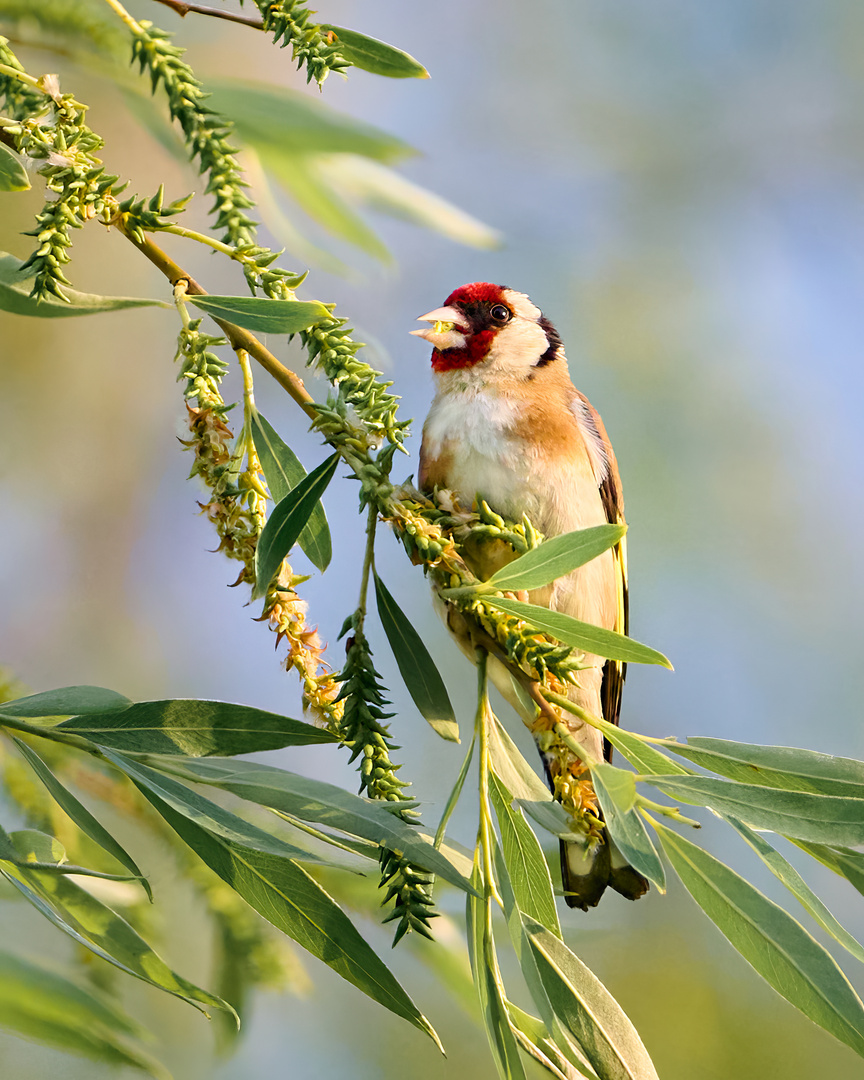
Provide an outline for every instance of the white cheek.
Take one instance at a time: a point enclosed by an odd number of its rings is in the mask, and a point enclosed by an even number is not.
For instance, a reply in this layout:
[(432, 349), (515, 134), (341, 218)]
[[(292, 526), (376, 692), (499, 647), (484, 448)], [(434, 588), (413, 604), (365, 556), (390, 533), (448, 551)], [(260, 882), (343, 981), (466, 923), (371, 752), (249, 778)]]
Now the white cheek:
[(493, 340), (488, 356), (488, 363), (495, 366), (497, 370), (503, 374), (524, 377), (546, 351), (549, 343), (544, 330), (534, 321), (517, 316), (499, 331)]

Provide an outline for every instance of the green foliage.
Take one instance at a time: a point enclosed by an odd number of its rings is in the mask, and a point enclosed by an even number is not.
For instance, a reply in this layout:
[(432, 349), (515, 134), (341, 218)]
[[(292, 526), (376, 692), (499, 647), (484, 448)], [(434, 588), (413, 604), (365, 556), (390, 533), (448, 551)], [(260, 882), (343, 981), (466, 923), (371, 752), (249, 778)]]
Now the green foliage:
[(299, 0), (255, 0), (264, 20), (264, 28), (282, 48), (291, 47), (292, 59), (297, 61), (298, 69), (305, 68), (307, 84), (314, 79), (320, 86), (331, 71), (342, 74), (351, 66), (351, 62), (344, 56), (335, 34), (314, 22), (311, 11)]
[(374, 578), (378, 613), (401, 674), (411, 697), (421, 714), (441, 737), (449, 741), (460, 742), (458, 727), (446, 687), (422, 639), (375, 571)]
[(237, 150), (228, 141), (232, 124), (204, 104), (207, 97), (200, 82), (182, 58), (186, 51), (170, 44), (171, 35), (147, 22), (139, 22), (132, 27), (132, 54), (141, 71), (149, 74), (153, 93), (160, 89), (164, 92), (170, 114), (179, 124), (191, 156), (207, 176), (206, 192), (213, 196), (214, 204), (211, 211), (216, 217), (214, 228), (222, 231), (226, 243), (241, 245), (254, 243), (256, 223), (245, 212), (254, 205), (245, 192), (247, 186), (235, 158)]
[[(92, 955), (199, 1008), (216, 1008), (231, 1018), (253, 980), (264, 980), (275, 942), (293, 941), (375, 1001), (438, 1041), (434, 1029), (340, 905), (345, 872), (377, 878), (397, 942), (410, 932), (431, 939), (434, 883), (465, 892), (467, 952), (492, 1055), (501, 1077), (522, 1078), (526, 1054), (557, 1076), (613, 1080), (656, 1080), (655, 1069), (627, 1015), (562, 939), (553, 879), (537, 832), (587, 843), (604, 826), (619, 855), (664, 891), (667, 872), (648, 827), (691, 896), (756, 971), (805, 1015), (864, 1057), (864, 1008), (833, 959), (793, 917), (705, 850), (657, 820), (699, 825), (645, 794), (647, 786), (724, 819), (817, 924), (859, 962), (864, 949), (762, 831), (776, 832), (864, 892), (864, 792), (864, 763), (803, 750), (695, 738), (682, 743), (625, 732), (573, 705), (561, 692), (578, 680), (584, 653), (669, 667), (667, 657), (643, 644), (504, 594), (542, 588), (620, 543), (624, 526), (602, 526), (544, 540), (527, 519), (508, 523), (483, 503), (469, 512), (391, 482), (392, 463), (409, 432), (389, 383), (361, 358), (348, 321), (327, 304), (294, 296), (304, 279), (256, 241), (252, 202), (232, 132), (326, 229), (384, 260), (387, 249), (343, 197), (344, 192), (473, 243), (490, 245), (495, 235), (383, 168), (411, 151), (399, 140), (275, 87), (223, 84), (212, 101), (171, 36), (109, 2), (114, 24), (71, 0), (51, 0), (33, 17), (48, 44), (68, 33), (75, 54), (95, 46), (115, 64), (119, 41), (132, 43), (133, 58), (182, 132), (190, 159), (205, 176), (219, 238), (180, 226), (191, 196), (165, 203), (164, 190), (120, 201), (118, 179), (103, 172), (100, 136), (85, 124), (85, 108), (52, 77), (30, 75), (0, 38), (0, 190), (15, 193), (30, 184), (23, 162), (31, 158), (50, 198), (36, 217), (37, 248), (26, 262), (0, 254), (0, 310), (47, 318), (166, 303), (74, 292), (65, 276), (73, 231), (97, 220), (149, 257), (170, 281), (180, 322), (178, 356), (195, 463), (222, 552), (242, 564), (240, 575), (298, 675), (315, 725), (242, 705), (198, 700), (134, 701), (98, 687), (68, 687), (0, 704), (0, 761), (11, 800), (32, 827), (0, 832), (0, 875), (46, 919)], [(433, 840), (424, 830), (396, 763), (389, 702), (364, 631), (370, 575), (381, 623), (413, 702), (439, 735), (459, 742), (451, 698), (421, 636), (374, 569), (377, 520), (386, 521), (452, 613), (468, 622), (478, 646), (479, 693), (473, 736)], [(164, 1076), (164, 1069), (138, 1049), (139, 1026), (91, 987), (0, 953), (0, 1022), (19, 1033), (87, 1056)], [(105, 800), (154, 833), (198, 891), (233, 955), (211, 992), (175, 973), (146, 940), (148, 883), (131, 852), (87, 805), (89, 796)], [(331, 563), (332, 543), (321, 499), (342, 466), (357, 483), (368, 526), (358, 605), (346, 622), (347, 656), (338, 674), (328, 667), (288, 560), (297, 544), (322, 573)], [(544, 753), (575, 754), (566, 714), (597, 728), (635, 771), (579, 757), (599, 807), (558, 802), (491, 711), (485, 678), (489, 655), (505, 666), (527, 717), (543, 718)], [(405, 52), (354, 31), (318, 23), (300, 2), (259, 0), (264, 28), (317, 84), (353, 65), (393, 78), (424, 77), (425, 69)], [(308, 475), (287, 443), (255, 408), (250, 356), (276, 373), (333, 453)], [(206, 247), (241, 265), (251, 296), (202, 295), (152, 241), (161, 234)], [(360, 770), (360, 794), (235, 755), (334, 743), (344, 746)], [(325, 402), (315, 402), (255, 335), (298, 336), (310, 367), (331, 385)], [(445, 839), (446, 828), (476, 760), (479, 799), (477, 844), (469, 854)], [(506, 931), (536, 1015), (513, 1004), (498, 952)], [(465, 552), (492, 540), (514, 556), (487, 581), (476, 580)], [(222, 380), (235, 362), (243, 381), (242, 420), (232, 432)], [(128, 891), (115, 904), (74, 879), (101, 879)], [(0, 0), (0, 19), (24, 19), (20, 0)], [(204, 318), (216, 319), (224, 337), (202, 331)]]

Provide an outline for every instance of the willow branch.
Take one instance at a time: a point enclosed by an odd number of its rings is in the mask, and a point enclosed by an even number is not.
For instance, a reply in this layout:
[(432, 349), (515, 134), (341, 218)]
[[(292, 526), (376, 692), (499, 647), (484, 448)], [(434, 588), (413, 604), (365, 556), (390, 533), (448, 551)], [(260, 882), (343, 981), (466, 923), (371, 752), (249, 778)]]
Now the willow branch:
[[(302, 379), (278, 360), (255, 336), (245, 329), (214, 316), (214, 321), (218, 324), (235, 350), (244, 350), (262, 366), (306, 413), (313, 420), (317, 415), (313, 398), (306, 389)], [(207, 291), (146, 236), (141, 240), (135, 238), (126, 229), (121, 217), (112, 223), (132, 244), (154, 264), (174, 287), (180, 280), (187, 282), (187, 296), (207, 295)]]
[(191, 12), (246, 25), (259, 30), (264, 30), (263, 20), (252, 16), (241, 15), (215, 8), (185, 2), (185, 0), (155, 0), (155, 2), (160, 3), (172, 9), (183, 18)]

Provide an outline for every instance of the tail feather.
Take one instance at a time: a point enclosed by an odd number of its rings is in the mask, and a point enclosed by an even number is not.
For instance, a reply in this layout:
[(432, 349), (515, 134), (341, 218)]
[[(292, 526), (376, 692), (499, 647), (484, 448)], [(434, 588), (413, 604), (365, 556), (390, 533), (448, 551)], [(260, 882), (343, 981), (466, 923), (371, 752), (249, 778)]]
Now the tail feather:
[(602, 838), (590, 845), (570, 840), (560, 840), (561, 870), (565, 901), (569, 907), (584, 910), (597, 905), (608, 885), (627, 899), (636, 900), (648, 891), (649, 883), (644, 876), (628, 864), (621, 853), (610, 840), (604, 829)]

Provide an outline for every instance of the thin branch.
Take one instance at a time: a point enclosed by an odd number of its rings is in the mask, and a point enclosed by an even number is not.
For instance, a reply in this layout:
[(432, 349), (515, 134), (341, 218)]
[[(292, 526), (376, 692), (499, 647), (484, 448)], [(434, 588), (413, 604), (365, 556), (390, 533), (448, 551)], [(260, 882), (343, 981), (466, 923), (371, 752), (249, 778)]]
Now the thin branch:
[(183, 18), (191, 12), (241, 24), (263, 31), (264, 27), (263, 20), (255, 17), (232, 13), (224, 10), (186, 2), (182, 0), (155, 0), (155, 2), (160, 3), (172, 9)]
[[(235, 350), (245, 350), (265, 369), (307, 414), (312, 420), (317, 416), (313, 398), (306, 389), (301, 378), (284, 365), (248, 331), (229, 322), (214, 317), (214, 321), (218, 324)], [(178, 281), (185, 281), (187, 285), (187, 296), (207, 295), (206, 290), (146, 236), (141, 240), (136, 239), (126, 230), (122, 217), (112, 222), (118, 230), (161, 271), (174, 287)]]

